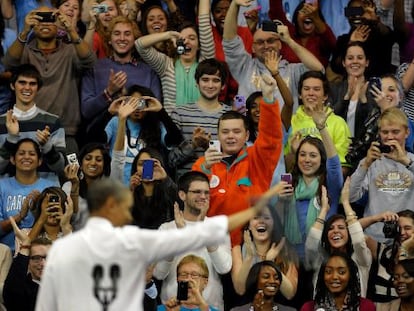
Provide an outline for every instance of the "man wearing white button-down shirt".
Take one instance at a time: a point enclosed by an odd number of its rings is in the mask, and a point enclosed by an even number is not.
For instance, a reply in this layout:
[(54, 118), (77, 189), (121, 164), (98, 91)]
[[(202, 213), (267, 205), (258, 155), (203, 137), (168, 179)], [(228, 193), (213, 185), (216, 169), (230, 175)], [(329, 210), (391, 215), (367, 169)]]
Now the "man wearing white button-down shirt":
[[(204, 217), (210, 205), (210, 190), (208, 177), (203, 173), (195, 171), (190, 171), (181, 176), (178, 182), (179, 196), (184, 204), (184, 208), (182, 212), (176, 211), (174, 221), (164, 223), (160, 226), (160, 230), (166, 230), (174, 228), (190, 227), (206, 219)], [(208, 304), (220, 310), (223, 310), (223, 288), (218, 274), (226, 274), (231, 270), (232, 262), (230, 240), (229, 235), (225, 242), (215, 246), (203, 247), (189, 252), (203, 258), (208, 267), (209, 273), (207, 286), (202, 293)], [(177, 292), (177, 266), (181, 259), (188, 254), (184, 253), (177, 256), (170, 258), (158, 262), (154, 270), (154, 277), (163, 281), (161, 292), (161, 298), (164, 303)]]
[(262, 209), (275, 191), (272, 187), (254, 207), (227, 217), (223, 216), (210, 218), (198, 224), (178, 230), (167, 230), (159, 231), (139, 229), (138, 227), (125, 225), (132, 221), (131, 210), (133, 199), (131, 192), (119, 182), (111, 179), (102, 179), (92, 184), (89, 190), (87, 200), (90, 213), (90, 218), (85, 228), (54, 243), (49, 253), (41, 284), (36, 307), (37, 311), (106, 310), (141, 311), (145, 282), (145, 271), (149, 264), (189, 250), (223, 243), (227, 236), (227, 231), (242, 225)]

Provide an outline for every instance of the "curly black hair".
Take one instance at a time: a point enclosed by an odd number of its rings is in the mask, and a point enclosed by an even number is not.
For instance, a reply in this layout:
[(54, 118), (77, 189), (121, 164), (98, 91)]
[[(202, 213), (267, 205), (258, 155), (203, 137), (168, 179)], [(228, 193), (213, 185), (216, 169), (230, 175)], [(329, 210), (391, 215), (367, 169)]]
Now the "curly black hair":
[(355, 311), (359, 310), (360, 301), (361, 293), (361, 289), (358, 268), (356, 264), (351, 257), (344, 253), (335, 251), (325, 260), (321, 267), (319, 271), (317, 284), (316, 285), (315, 304), (319, 305), (323, 305), (330, 293), (325, 283), (324, 277), (325, 271), (327, 264), (331, 258), (336, 257), (340, 257), (345, 261), (349, 271), (349, 275), (350, 275), (347, 287), (348, 295), (347, 300), (347, 304), (348, 310)]

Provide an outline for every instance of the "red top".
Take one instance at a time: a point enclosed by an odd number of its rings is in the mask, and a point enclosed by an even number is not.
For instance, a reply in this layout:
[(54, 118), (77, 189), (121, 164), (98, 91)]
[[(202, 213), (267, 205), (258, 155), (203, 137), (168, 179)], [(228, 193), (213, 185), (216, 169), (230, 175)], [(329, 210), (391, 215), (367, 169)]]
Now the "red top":
[[(373, 302), (370, 300), (364, 298), (360, 298), (360, 303), (359, 310), (362, 311), (375, 311), (376, 309), (376, 308)], [(314, 301), (309, 301), (304, 304), (300, 310), (301, 311), (314, 311), (315, 309), (314, 310), (315, 304), (314, 306)]]

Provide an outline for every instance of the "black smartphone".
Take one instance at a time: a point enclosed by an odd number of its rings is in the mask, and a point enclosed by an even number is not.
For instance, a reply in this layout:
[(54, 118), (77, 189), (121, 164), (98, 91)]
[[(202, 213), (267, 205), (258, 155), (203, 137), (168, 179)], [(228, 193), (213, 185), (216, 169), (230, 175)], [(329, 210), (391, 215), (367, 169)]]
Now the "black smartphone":
[(49, 197), (49, 203), (58, 203), (60, 200), (59, 196), (54, 194), (50, 194)]
[(382, 85), (381, 78), (377, 77), (373, 77), (369, 79), (369, 88), (373, 88), (372, 87), (374, 84), (381, 92), (382, 88)]
[(380, 143), (380, 145), (378, 147), (381, 153), (390, 153), (391, 151), (391, 146)]
[(275, 22), (271, 21), (264, 20), (262, 24), (262, 30), (264, 31), (268, 31), (278, 33), (278, 31), (277, 26), (278, 26)]
[(148, 159), (143, 161), (143, 165), (142, 178), (144, 180), (152, 180), (153, 178), (154, 164), (154, 160), (150, 159)]
[(175, 298), (179, 301), (186, 301), (188, 298), (188, 282), (186, 281), (180, 281), (176, 282), (178, 283), (177, 294), (177, 298)]
[(54, 12), (36, 12), (36, 15), (42, 17), (41, 21), (39, 22), (50, 23), (55, 23), (56, 21), (56, 16)]

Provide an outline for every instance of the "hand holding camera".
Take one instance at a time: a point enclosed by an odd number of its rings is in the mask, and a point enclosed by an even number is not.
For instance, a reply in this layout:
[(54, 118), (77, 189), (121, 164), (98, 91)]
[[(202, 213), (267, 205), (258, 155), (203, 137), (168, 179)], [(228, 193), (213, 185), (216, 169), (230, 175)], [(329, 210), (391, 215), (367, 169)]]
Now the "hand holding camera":
[(163, 107), (159, 100), (157, 98), (148, 96), (143, 96), (142, 95), (140, 104), (138, 108), (139, 109), (143, 111), (154, 112), (159, 112)]

